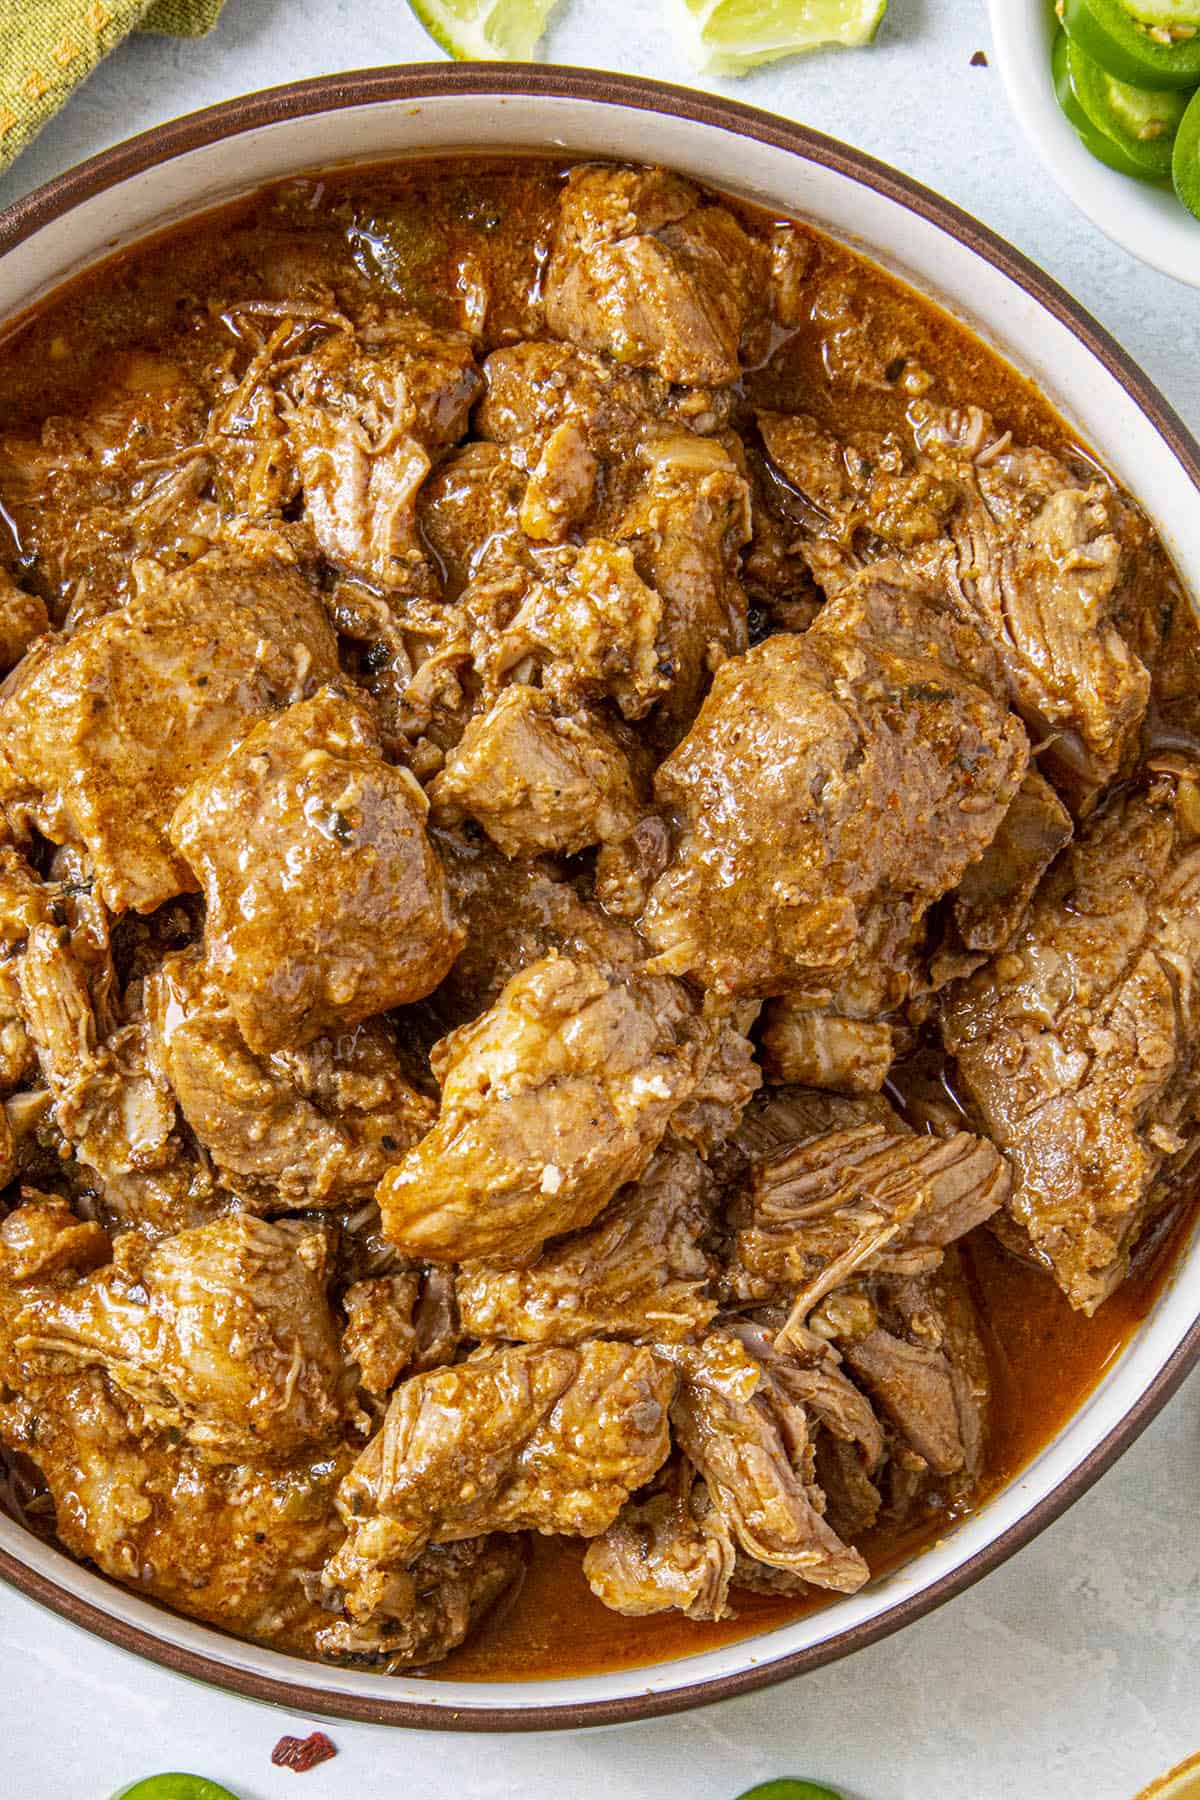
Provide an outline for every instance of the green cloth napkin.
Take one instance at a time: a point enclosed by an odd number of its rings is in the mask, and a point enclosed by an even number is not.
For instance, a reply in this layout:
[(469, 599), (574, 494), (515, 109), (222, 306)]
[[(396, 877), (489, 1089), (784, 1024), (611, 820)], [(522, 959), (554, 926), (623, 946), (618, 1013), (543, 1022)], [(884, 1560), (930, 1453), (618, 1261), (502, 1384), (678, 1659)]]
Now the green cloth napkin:
[(0, 170), (12, 162), (112, 48), (134, 29), (191, 37), (201, 37), (215, 25), (224, 0), (0, 0)]

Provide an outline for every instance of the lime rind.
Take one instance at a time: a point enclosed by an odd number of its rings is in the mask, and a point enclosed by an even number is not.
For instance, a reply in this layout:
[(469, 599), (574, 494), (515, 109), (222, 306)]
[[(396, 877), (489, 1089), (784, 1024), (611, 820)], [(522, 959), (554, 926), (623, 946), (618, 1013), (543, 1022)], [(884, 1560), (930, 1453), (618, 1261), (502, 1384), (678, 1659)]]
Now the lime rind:
[(533, 61), (557, 0), (409, 0), (410, 8), (432, 39), (448, 54), (457, 60)]
[(208, 1778), (181, 1772), (168, 1772), (139, 1780), (121, 1789), (111, 1800), (238, 1800), (230, 1790)]
[(887, 10), (887, 0), (672, 0), (673, 19), (697, 70), (704, 75), (736, 76), (783, 57), (827, 47), (858, 47), (871, 43)]

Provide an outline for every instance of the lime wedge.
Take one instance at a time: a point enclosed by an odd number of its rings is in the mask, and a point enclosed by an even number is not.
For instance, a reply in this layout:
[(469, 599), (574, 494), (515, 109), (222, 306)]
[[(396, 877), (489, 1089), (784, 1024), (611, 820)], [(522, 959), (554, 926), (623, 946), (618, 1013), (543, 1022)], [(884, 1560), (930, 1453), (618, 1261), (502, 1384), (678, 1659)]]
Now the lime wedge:
[(532, 61), (556, 0), (408, 0), (413, 11), (430, 36), (453, 57), (460, 60)]
[(673, 0), (673, 10), (697, 68), (705, 74), (739, 75), (756, 66), (792, 54), (831, 45), (856, 46), (871, 42), (886, 10), (887, 0)]

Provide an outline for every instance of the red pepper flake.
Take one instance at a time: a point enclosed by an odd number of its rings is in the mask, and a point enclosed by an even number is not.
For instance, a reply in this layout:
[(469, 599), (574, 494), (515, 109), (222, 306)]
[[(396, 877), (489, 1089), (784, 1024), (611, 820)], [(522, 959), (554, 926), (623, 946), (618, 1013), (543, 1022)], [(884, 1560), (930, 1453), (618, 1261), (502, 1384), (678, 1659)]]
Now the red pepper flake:
[(975, 67), (983, 67), (985, 68), (989, 66), (988, 58), (984, 50), (980, 49), (973, 54), (970, 60), (970, 66)]
[(303, 1739), (292, 1736), (282, 1736), (271, 1753), (271, 1764), (302, 1773), (336, 1756), (337, 1750), (327, 1735), (320, 1731), (315, 1731)]

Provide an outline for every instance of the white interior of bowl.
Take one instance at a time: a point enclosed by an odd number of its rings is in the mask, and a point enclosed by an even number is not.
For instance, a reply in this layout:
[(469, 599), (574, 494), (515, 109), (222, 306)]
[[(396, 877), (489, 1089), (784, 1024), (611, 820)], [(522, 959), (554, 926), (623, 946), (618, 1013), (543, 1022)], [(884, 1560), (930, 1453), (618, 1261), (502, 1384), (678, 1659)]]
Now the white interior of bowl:
[[(787, 151), (702, 122), (603, 102), (564, 98), (456, 95), (402, 103), (380, 102), (276, 123), (188, 152), (92, 197), (18, 246), (0, 263), (0, 320), (99, 255), (171, 220), (288, 173), (346, 162), (474, 147), (538, 148), (657, 161), (826, 227), (941, 298), (1036, 381), (1150, 511), (1192, 592), (1200, 594), (1200, 502), (1186, 470), (1127, 391), (1072, 332), (1006, 275), (940, 228), (861, 182)], [(814, 1616), (765, 1634), (681, 1661), (601, 1676), (484, 1685), (368, 1674), (319, 1666), (235, 1641), (147, 1605), (0, 1519), (0, 1545), (64, 1590), (178, 1648), (205, 1655), (228, 1668), (305, 1684), (318, 1692), (415, 1703), (460, 1712), (499, 1706), (523, 1709), (661, 1694), (746, 1670), (836, 1637), (930, 1587), (989, 1546), (1057, 1488), (1108, 1436), (1170, 1358), (1195, 1319), (1200, 1242), (1195, 1238), (1144, 1325), (1067, 1428), (1003, 1494), (909, 1564)]]
[(1170, 188), (1138, 181), (1111, 170), (1090, 154), (1058, 106), (1051, 73), (1051, 49), (1057, 24), (1051, 0), (988, 0), (995, 55), (1016, 120), (1053, 179), (1080, 211), (1112, 240), (1149, 265), (1194, 287), (1200, 287), (1200, 223), (1189, 214)]

